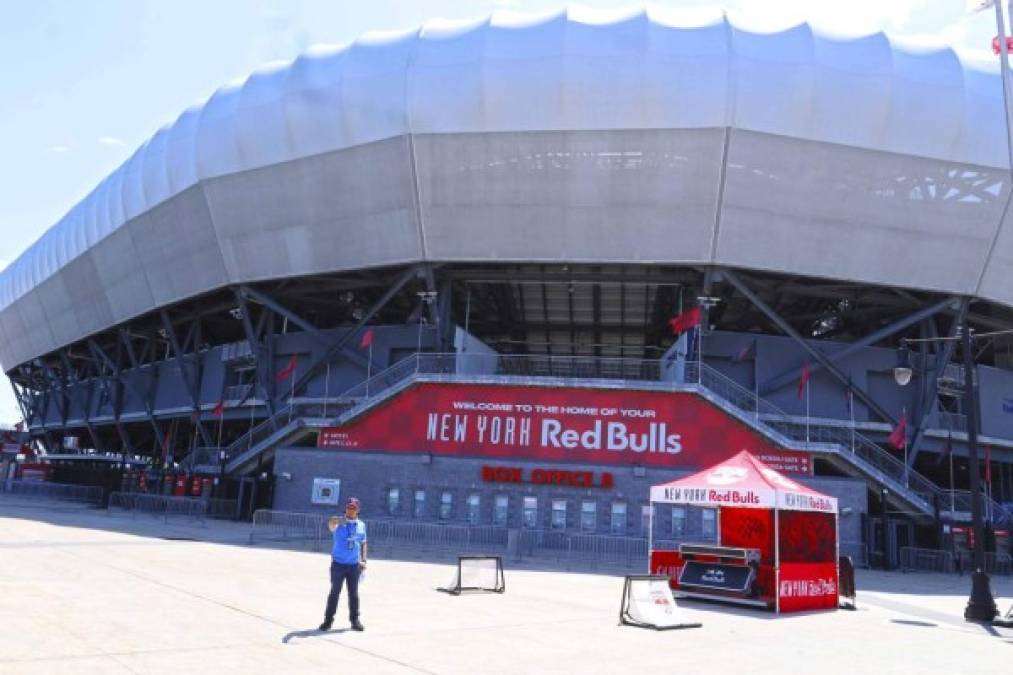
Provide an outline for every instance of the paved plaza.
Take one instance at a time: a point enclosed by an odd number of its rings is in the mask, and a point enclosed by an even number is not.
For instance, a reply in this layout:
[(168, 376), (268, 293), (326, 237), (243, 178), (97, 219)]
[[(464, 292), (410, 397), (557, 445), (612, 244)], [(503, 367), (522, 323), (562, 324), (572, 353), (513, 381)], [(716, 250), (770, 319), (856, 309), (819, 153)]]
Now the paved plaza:
[[(373, 557), (362, 589), (364, 633), (348, 631), (343, 597), (333, 632), (317, 633), (327, 589), (327, 559), (324, 553), (246, 545), (248, 526), (231, 523), (166, 523), (147, 515), (112, 514), (74, 505), (0, 498), (0, 673), (381, 673), (619, 673), (623, 672), (752, 673), (983, 673), (1001, 670), (1013, 653), (1013, 631), (969, 624), (961, 620), (969, 579), (943, 575), (859, 572), (859, 610), (783, 616), (713, 604), (683, 602), (686, 618), (704, 623), (701, 629), (660, 632), (617, 625), (621, 576), (507, 566), (507, 593), (453, 597), (433, 590), (453, 577), (450, 562), (394, 559), (380, 550)], [(1004, 611), (1013, 594), (1010, 578), (993, 578), (993, 589)]]

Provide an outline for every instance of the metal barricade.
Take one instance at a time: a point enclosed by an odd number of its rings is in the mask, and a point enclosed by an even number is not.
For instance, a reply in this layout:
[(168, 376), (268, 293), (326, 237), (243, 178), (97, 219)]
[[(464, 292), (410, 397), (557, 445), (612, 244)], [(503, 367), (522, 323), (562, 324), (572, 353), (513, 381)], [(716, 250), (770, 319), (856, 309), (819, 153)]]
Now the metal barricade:
[(954, 571), (954, 564), (953, 555), (948, 551), (910, 547), (901, 547), (900, 552), (900, 566), (902, 571), (939, 572), (949, 573)]
[(249, 535), (249, 543), (254, 544), (260, 541), (299, 541), (310, 542), (315, 549), (319, 546), (319, 542), (329, 535), (327, 524), (328, 517), (321, 514), (279, 511), (264, 509), (260, 509), (254, 512), (252, 523), (252, 528)]
[(36, 481), (13, 481), (7, 484), (7, 488), (4, 493), (23, 497), (56, 499), (63, 500), (98, 504), (102, 501), (103, 493), (103, 488), (99, 486), (65, 484)]
[(396, 546), (406, 546), (420, 550), (442, 550), (450, 553), (459, 552), (497, 551), (507, 546), (507, 529), (502, 527), (461, 525), (445, 523), (435, 523), (389, 520), (367, 521), (368, 535), (370, 542)]
[(238, 512), (238, 504), (236, 499), (220, 499), (212, 498), (203, 500), (207, 502), (207, 515), (209, 518), (225, 520), (233, 520), (237, 518)]
[[(1006, 575), (1013, 574), (1013, 561), (1010, 554), (986, 552), (984, 555), (985, 569), (984, 571), (989, 574)], [(973, 554), (971, 551), (963, 550), (959, 552), (959, 560), (962, 570), (966, 572), (973, 571), (974, 567), (973, 562)]]
[(155, 516), (161, 516), (167, 523), (170, 516), (189, 517), (203, 524), (207, 513), (207, 505), (204, 499), (193, 497), (166, 496), (143, 493), (134, 493), (114, 492), (109, 495), (109, 509), (119, 508), (131, 511), (133, 515), (140, 513), (145, 513)]

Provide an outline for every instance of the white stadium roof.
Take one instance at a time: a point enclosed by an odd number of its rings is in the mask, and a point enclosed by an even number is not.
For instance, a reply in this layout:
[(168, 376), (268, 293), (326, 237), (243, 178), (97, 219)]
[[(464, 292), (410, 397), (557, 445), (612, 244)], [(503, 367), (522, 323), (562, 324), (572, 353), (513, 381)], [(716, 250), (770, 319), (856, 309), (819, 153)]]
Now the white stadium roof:
[[(290, 63), (273, 64), (217, 91), (204, 104), (188, 109), (149, 140), (0, 275), (0, 311), (6, 311), (135, 220), (197, 186), (223, 269), (213, 286), (293, 273), (288, 267), (239, 271), (235, 251), (226, 242), (238, 227), (219, 225), (227, 215), (206, 186), (217, 180), (400, 137), (561, 132), (680, 131), (734, 130), (758, 135), (789, 155), (796, 141), (816, 143), (830, 154), (798, 155), (821, 173), (835, 173), (834, 156), (861, 163), (852, 149), (867, 151), (870, 163), (894, 162), (981, 177), (978, 197), (1003, 203), (973, 216), (981, 245), (953, 262), (971, 268), (966, 277), (929, 283), (918, 277), (829, 266), (825, 275), (964, 293), (981, 293), (1009, 190), (1009, 161), (996, 63), (973, 63), (948, 48), (905, 45), (880, 32), (858, 37), (831, 36), (803, 23), (769, 33), (720, 13), (691, 15), (653, 10), (606, 16), (575, 9), (535, 19), (503, 13), (469, 24), (434, 21), (412, 32), (366, 35), (343, 49), (313, 49)], [(162, 295), (148, 276), (150, 299), (118, 308), (110, 290), (118, 282), (96, 257), (104, 320), (49, 328), (48, 338), (0, 351), (5, 367), (143, 311), (211, 288), (179, 288)], [(710, 250), (665, 257), (808, 273), (805, 251), (768, 263), (722, 252), (719, 233), (723, 205), (705, 212)], [(440, 233), (423, 234), (419, 253), (363, 260), (363, 266), (421, 259), (475, 259), (475, 253), (438, 253)], [(719, 181), (738, 164), (721, 131), (699, 156), (722, 165)], [(28, 337), (38, 313), (22, 307), (17, 323), (27, 333), (0, 320), (9, 342)], [(431, 161), (459, 161), (475, 166), (493, 161), (481, 152), (458, 158), (435, 151)], [(425, 177), (414, 185), (418, 230), (428, 226), (423, 215)], [(596, 257), (553, 246), (531, 258)], [(825, 184), (860, 180), (865, 170), (856, 164)], [(42, 297), (39, 315), (52, 323), (57, 307)], [(425, 150), (408, 143), (409, 162), (425, 163)], [(527, 257), (504, 250), (491, 254), (496, 260)], [(1012, 289), (989, 294), (1010, 304)], [(352, 227), (351, 215), (330, 227)], [(308, 190), (293, 178), (291, 191)], [(774, 180), (774, 169), (755, 168)]]

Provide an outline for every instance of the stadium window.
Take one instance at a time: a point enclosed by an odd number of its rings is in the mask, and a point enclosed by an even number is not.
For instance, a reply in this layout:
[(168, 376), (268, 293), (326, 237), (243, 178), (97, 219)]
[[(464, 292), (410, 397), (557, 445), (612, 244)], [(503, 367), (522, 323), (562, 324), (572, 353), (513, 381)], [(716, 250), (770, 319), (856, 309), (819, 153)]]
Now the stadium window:
[(716, 526), (716, 511), (713, 509), (704, 509), (702, 512), (702, 533), (704, 537), (711, 538), (715, 538), (717, 533)]
[(425, 503), (426, 495), (424, 490), (416, 490), (414, 493), (413, 518), (420, 519), (425, 516)]
[(509, 500), (507, 495), (497, 495), (495, 498), (493, 516), (493, 524), (502, 527), (507, 525), (508, 521), (508, 512)]
[(582, 532), (594, 532), (596, 529), (596, 518), (597, 506), (595, 501), (583, 501), (581, 507), (580, 528)]
[(478, 525), (480, 518), (480, 509), (481, 499), (479, 494), (471, 494), (468, 498), (467, 516), (469, 524), (474, 525)]
[(687, 515), (685, 507), (672, 507), (672, 535), (676, 538), (683, 536), (686, 531)]
[(449, 520), (452, 514), (453, 498), (452, 492), (444, 491), (441, 495), (440, 510), (439, 515), (441, 520)]
[(398, 513), (400, 502), (400, 492), (399, 488), (394, 487), (388, 489), (387, 496), (387, 511), (389, 516), (394, 516)]
[(531, 529), (537, 528), (538, 523), (537, 512), (537, 497), (529, 496), (523, 497), (523, 510), (522, 517), (523, 527)]
[(551, 519), (550, 523), (552, 529), (561, 530), (566, 529), (566, 519), (567, 501), (562, 499), (552, 500), (551, 511)]
[(611, 533), (621, 535), (626, 533), (626, 521), (627, 507), (624, 502), (613, 502), (611, 509)]
[(647, 505), (642, 505), (641, 510), (641, 535), (647, 537), (651, 527), (653, 506)]

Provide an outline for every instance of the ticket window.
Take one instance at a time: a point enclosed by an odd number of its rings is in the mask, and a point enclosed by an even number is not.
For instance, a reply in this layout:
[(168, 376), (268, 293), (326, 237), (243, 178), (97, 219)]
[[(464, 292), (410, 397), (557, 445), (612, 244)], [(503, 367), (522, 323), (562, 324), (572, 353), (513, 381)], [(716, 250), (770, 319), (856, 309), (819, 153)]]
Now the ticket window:
[(582, 501), (581, 507), (580, 528), (582, 532), (593, 533), (597, 527), (596, 519), (597, 509), (597, 505), (595, 501)]
[(424, 490), (416, 490), (414, 494), (413, 513), (413, 517), (417, 519), (425, 518), (425, 508), (426, 494)]
[(702, 509), (701, 533), (705, 539), (717, 539), (717, 529), (716, 510), (712, 509)]
[(687, 528), (687, 512), (685, 507), (676, 506), (672, 508), (671, 517), (671, 532), (674, 539), (682, 538), (686, 534)]
[(538, 510), (537, 497), (523, 497), (522, 521), (525, 528), (533, 529), (537, 528), (538, 522)]
[(566, 520), (567, 504), (566, 500), (558, 499), (552, 501), (551, 510), (551, 519), (550, 524), (552, 529), (557, 530), (562, 530), (566, 529)]
[(627, 522), (627, 505), (623, 502), (612, 502), (610, 530), (612, 534), (621, 535), (626, 534)]
[(476, 525), (480, 522), (480, 515), (481, 499), (479, 494), (472, 494), (468, 496), (467, 507), (467, 519), (469, 524)]
[(400, 499), (400, 489), (395, 487), (396, 488), (389, 488), (387, 492), (387, 498), (386, 502), (387, 508), (387, 512), (389, 516), (395, 516), (399, 513)]
[(507, 495), (497, 495), (494, 500), (493, 519), (493, 524), (497, 526), (504, 527), (508, 525), (509, 499)]
[(448, 520), (451, 518), (453, 509), (453, 497), (452, 493), (448, 491), (444, 491), (441, 495), (440, 508), (439, 515), (441, 520)]

